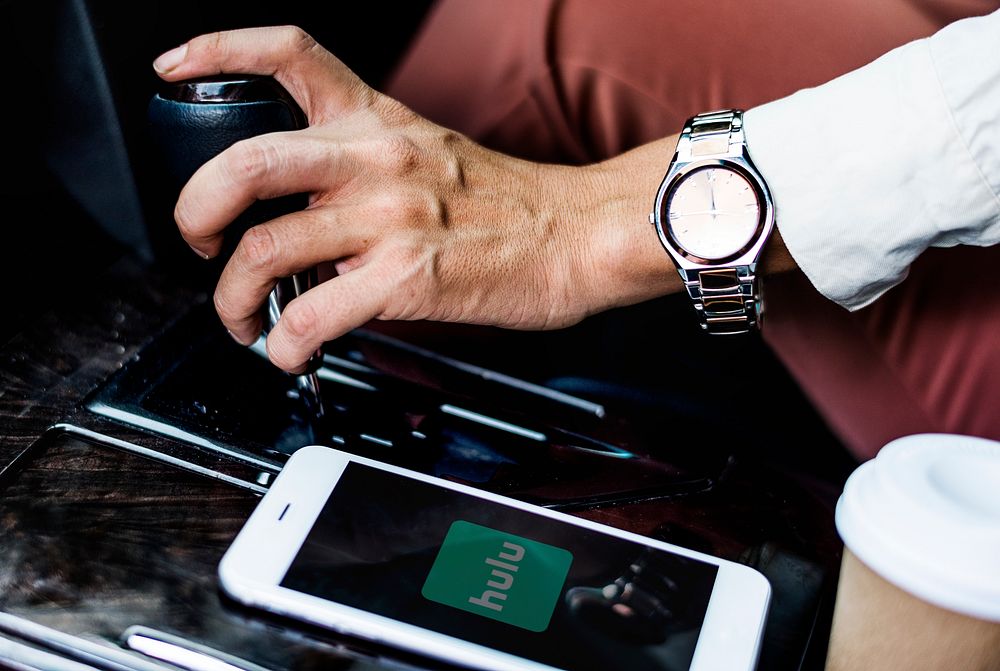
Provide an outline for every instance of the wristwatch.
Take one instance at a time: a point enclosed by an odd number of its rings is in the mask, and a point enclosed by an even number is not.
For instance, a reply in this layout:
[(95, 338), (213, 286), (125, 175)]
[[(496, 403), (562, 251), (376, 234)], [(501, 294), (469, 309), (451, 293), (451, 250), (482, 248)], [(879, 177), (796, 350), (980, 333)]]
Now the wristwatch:
[(762, 250), (774, 227), (774, 208), (767, 184), (750, 160), (743, 132), (743, 112), (739, 110), (722, 110), (699, 114), (686, 122), (678, 142), (676, 151), (658, 191), (649, 222), (655, 226), (661, 242), (676, 266), (700, 319), (701, 328), (711, 334), (739, 334), (759, 329), (764, 311), (757, 269)]

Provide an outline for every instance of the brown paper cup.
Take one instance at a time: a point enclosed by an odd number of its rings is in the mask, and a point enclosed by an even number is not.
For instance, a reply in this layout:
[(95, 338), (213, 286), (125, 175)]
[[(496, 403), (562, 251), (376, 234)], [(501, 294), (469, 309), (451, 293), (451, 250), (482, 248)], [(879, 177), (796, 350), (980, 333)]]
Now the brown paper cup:
[(826, 667), (827, 671), (1000, 671), (1000, 623), (977, 619), (932, 605), (906, 592), (883, 579), (859, 560), (848, 550), (844, 551)]
[(923, 434), (897, 439), (883, 448), (876, 458), (860, 466), (849, 478), (836, 508), (837, 527), (845, 545), (826, 667), (827, 671), (1000, 671), (1000, 443), (980, 438), (940, 434)]

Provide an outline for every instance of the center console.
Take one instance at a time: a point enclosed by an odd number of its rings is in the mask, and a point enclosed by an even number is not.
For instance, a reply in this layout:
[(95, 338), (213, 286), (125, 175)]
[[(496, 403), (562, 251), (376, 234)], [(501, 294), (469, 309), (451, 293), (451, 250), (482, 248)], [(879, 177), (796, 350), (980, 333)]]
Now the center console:
[[(91, 296), (116, 295), (66, 309), (6, 346), (0, 374), (8, 391), (0, 411), (19, 397), (36, 399), (18, 410), (22, 435), (9, 434), (2, 448), (44, 433), (25, 450), (8, 450), (0, 481), (0, 642), (0, 659), (21, 659), (22, 668), (65, 668), (24, 662), (34, 654), (79, 660), (89, 655), (92, 668), (152, 668), (151, 649), (183, 657), (193, 650), (244, 669), (359, 668), (403, 664), (423, 668), (427, 661), (242, 610), (219, 593), (215, 573), (218, 560), (286, 459), (299, 446), (318, 443), (503, 494), (751, 565), (771, 580), (773, 599), (759, 669), (821, 669), (840, 548), (832, 523), (832, 498), (724, 441), (656, 431), (589, 395), (568, 393), (450, 357), (371, 330), (358, 330), (324, 347), (319, 374), (325, 418), (315, 422), (297, 396), (296, 381), (267, 362), (261, 343), (246, 349), (231, 342), (204, 297), (152, 279), (137, 283), (134, 268)], [(115, 662), (100, 661), (104, 654), (128, 656)]]

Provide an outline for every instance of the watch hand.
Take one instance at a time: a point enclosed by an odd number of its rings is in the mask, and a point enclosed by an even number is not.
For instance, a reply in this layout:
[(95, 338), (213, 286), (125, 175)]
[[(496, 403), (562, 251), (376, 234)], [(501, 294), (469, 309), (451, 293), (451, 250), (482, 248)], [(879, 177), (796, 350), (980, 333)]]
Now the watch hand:
[(734, 216), (739, 216), (745, 213), (740, 212), (724, 211), (720, 210), (711, 209), (707, 210), (695, 211), (690, 211), (675, 215), (671, 215), (674, 219), (682, 216), (699, 215), (704, 214)]

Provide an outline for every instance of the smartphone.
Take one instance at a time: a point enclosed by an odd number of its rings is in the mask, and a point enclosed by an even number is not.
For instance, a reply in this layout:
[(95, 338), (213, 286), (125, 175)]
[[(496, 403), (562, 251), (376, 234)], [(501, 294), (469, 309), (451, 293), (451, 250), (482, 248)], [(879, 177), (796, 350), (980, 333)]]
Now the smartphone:
[(498, 670), (650, 669), (657, 671), (736, 671), (754, 669), (770, 597), (768, 580), (749, 567), (494, 494), (323, 447), (313, 446), (295, 451), (225, 555), (218, 569), (223, 590), (239, 602), (284, 616), (472, 668)]

